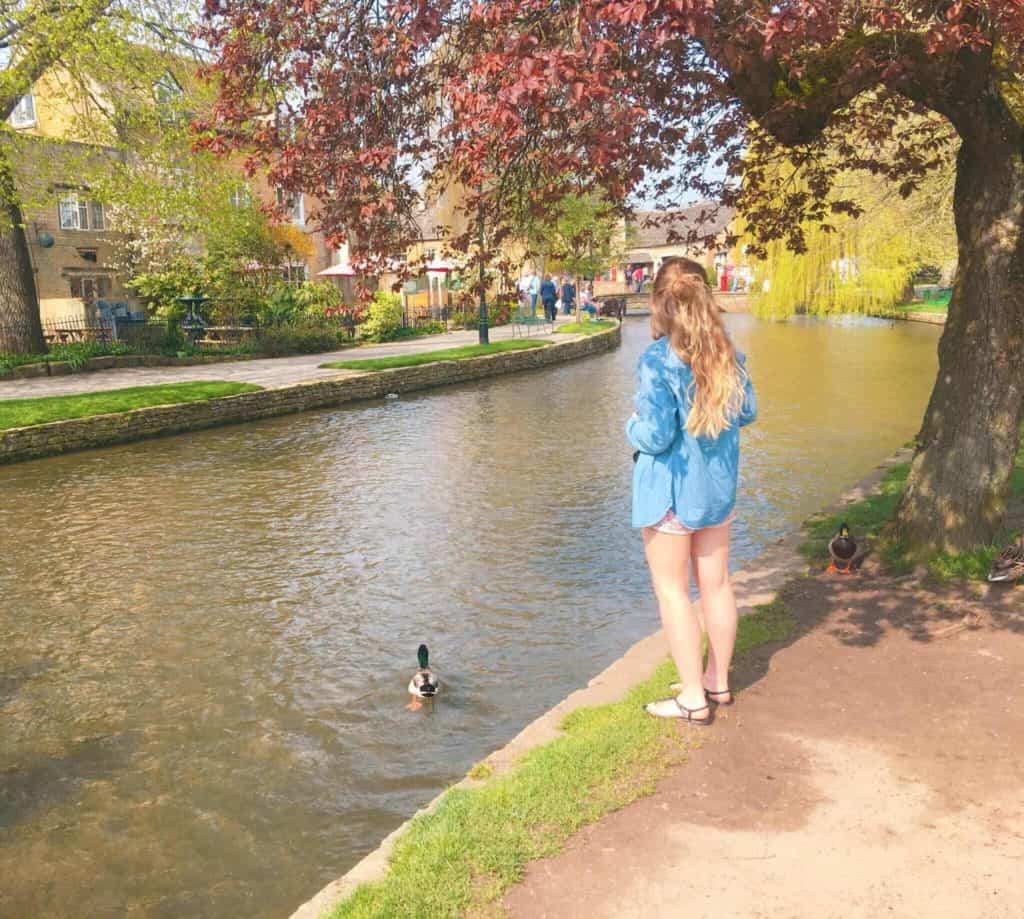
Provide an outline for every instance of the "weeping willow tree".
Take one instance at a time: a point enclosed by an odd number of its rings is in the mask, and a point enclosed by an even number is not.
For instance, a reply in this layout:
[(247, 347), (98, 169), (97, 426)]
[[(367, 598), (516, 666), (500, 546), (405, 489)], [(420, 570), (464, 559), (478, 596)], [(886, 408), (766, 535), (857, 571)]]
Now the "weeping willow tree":
[[(859, 204), (859, 215), (836, 214), (827, 222), (805, 225), (806, 252), (794, 253), (782, 239), (767, 244), (764, 258), (754, 264), (755, 312), (765, 318), (785, 318), (799, 311), (817, 315), (845, 313), (887, 313), (910, 296), (913, 277), (921, 268), (934, 266), (950, 276), (956, 261), (956, 239), (952, 211), (953, 174), (951, 170), (933, 175), (920, 190), (905, 198), (898, 195), (884, 180), (864, 173), (849, 174), (839, 191)], [(792, 173), (779, 186), (791, 188), (797, 180)], [(740, 247), (751, 240), (743, 233)]]

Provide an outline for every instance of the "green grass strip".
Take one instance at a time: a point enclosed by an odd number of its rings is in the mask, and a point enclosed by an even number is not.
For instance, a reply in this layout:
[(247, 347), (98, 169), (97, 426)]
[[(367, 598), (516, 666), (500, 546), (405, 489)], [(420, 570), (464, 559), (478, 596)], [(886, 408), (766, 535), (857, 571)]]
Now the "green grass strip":
[[(385, 880), (360, 887), (331, 913), (332, 919), (363, 919), (406, 916), (428, 916), (432, 919), (451, 919), (492, 909), (506, 889), (518, 880), (527, 861), (555, 854), (578, 829), (654, 790), (656, 780), (699, 743), (699, 734), (679, 731), (677, 723), (653, 718), (642, 711), (643, 703), (666, 696), (668, 683), (675, 679), (674, 666), (667, 660), (650, 679), (632, 689), (622, 702), (570, 712), (563, 724), (565, 735), (528, 753), (509, 773), (492, 777), (482, 763), (471, 773), (487, 780), (480, 788), (449, 790), (433, 813), (416, 818), (397, 842)], [(779, 600), (740, 620), (737, 650), (739, 658), (764, 642), (785, 639), (795, 631), (795, 622)]]
[(531, 348), (542, 347), (550, 343), (544, 341), (524, 339), (508, 339), (484, 345), (470, 345), (446, 349), (389, 357), (338, 361), (325, 363), (319, 366), (326, 369), (343, 369), (377, 371), (425, 364), (443, 361), (459, 361), (502, 352), (523, 350)]
[(556, 329), (556, 332), (561, 333), (592, 335), (613, 328), (618, 324), (613, 320), (603, 319), (601, 320), (586, 320), (579, 322), (572, 322), (564, 324)]
[(262, 388), (253, 384), (214, 381), (210, 382), (190, 382), (134, 387), (108, 391), (71, 395), (7, 400), (0, 400), (0, 430), (127, 411), (144, 407), (200, 401), (258, 390)]
[[(885, 529), (894, 516), (910, 472), (910, 464), (900, 464), (887, 471), (880, 484), (878, 493), (846, 506), (840, 512), (810, 518), (803, 527), (808, 538), (800, 547), (800, 551), (812, 564), (827, 563), (829, 559), (828, 544), (842, 522), (846, 522), (857, 539), (865, 538), (877, 548), (879, 556), (887, 568), (894, 574), (908, 573), (913, 566), (900, 545), (886, 538)], [(939, 552), (924, 561), (931, 576), (945, 580), (955, 578), (984, 581), (994, 559), (1015, 534), (1009, 533), (995, 544), (979, 547), (972, 552), (954, 555)], [(1024, 499), (1024, 446), (1018, 454), (1010, 485), (1010, 495), (1016, 499)]]

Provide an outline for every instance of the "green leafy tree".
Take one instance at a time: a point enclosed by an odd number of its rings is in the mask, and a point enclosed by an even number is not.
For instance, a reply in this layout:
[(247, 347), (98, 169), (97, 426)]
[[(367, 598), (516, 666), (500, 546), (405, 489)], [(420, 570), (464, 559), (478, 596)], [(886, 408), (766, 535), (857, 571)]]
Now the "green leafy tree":
[(24, 197), (15, 168), (19, 139), (7, 121), (19, 103), (45, 73), (59, 66), (70, 83), (92, 90), (90, 78), (100, 67), (113, 61), (131, 62), (133, 48), (149, 47), (179, 50), (190, 45), (188, 22), (195, 12), (190, 3), (178, 3), (171, 0), (28, 0), (4, 4), (0, 16), (0, 37), (6, 64), (0, 72), (0, 213), (0, 351), (15, 353), (37, 353), (45, 349), (24, 221)]
[(527, 235), (533, 247), (552, 262), (551, 268), (565, 271), (577, 277), (592, 277), (604, 270), (620, 255), (624, 247), (625, 238), (623, 223), (611, 206), (595, 195), (569, 194), (528, 226)]
[[(834, 313), (885, 312), (906, 299), (914, 274), (928, 266), (950, 269), (956, 262), (957, 250), (951, 207), (952, 163), (948, 169), (931, 174), (917, 191), (905, 198), (895, 195), (883, 180), (867, 174), (850, 173), (841, 179), (843, 193), (857, 203), (856, 213), (836, 213), (827, 226), (809, 221), (803, 228), (805, 250), (796, 252), (779, 239), (764, 245), (765, 258), (757, 263), (757, 281), (769, 281), (755, 299), (757, 314), (771, 318), (784, 318), (799, 310), (818, 315)], [(779, 188), (799, 187), (799, 179), (789, 164), (779, 178)], [(740, 244), (757, 245), (752, 235), (745, 233)]]

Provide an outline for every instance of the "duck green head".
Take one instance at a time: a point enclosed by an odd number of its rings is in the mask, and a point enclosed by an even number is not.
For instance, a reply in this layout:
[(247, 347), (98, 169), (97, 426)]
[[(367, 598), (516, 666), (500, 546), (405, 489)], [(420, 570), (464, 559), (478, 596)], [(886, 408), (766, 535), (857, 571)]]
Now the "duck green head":
[(421, 669), (427, 669), (428, 665), (428, 657), (429, 653), (426, 644), (421, 644), (418, 649), (417, 654), (418, 663)]

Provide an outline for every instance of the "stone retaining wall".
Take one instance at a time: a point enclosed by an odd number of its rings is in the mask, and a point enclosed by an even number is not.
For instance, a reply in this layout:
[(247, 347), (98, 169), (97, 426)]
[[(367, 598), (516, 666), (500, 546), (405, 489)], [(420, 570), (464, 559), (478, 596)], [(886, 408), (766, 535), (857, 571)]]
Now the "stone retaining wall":
[(920, 322), (937, 325), (946, 325), (946, 314), (920, 311), (908, 311), (903, 314), (903, 318), (909, 321)]
[(198, 402), (141, 408), (132, 411), (50, 423), (0, 432), (0, 463), (8, 463), (159, 436), (248, 421), (363, 400), (376, 399), (391, 393), (399, 394), (552, 365), (603, 352), (620, 344), (622, 327), (584, 337), (575, 337), (538, 348), (504, 352), (456, 362), (446, 361), (376, 372), (348, 372), (335, 377)]

